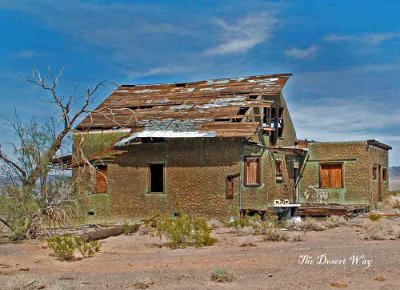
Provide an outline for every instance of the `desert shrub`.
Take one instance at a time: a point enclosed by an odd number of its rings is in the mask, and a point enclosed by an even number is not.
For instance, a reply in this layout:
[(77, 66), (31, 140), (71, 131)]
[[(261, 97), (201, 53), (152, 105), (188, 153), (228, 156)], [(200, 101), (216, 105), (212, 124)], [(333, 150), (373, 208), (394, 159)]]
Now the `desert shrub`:
[(282, 222), (282, 227), (286, 228), (288, 230), (299, 230), (301, 229), (301, 225), (302, 221), (297, 221), (293, 219), (289, 219)]
[(284, 240), (284, 241), (288, 240), (288, 236), (286, 232), (281, 228), (281, 224), (275, 219), (273, 218), (271, 219), (260, 220), (257, 222), (252, 224), (253, 229), (255, 230), (255, 234), (262, 235), (264, 240), (273, 241), (280, 241)]
[(300, 223), (300, 228), (303, 230), (320, 231), (324, 231), (326, 228), (323, 223), (321, 223), (312, 218), (307, 217), (305, 220)]
[(231, 282), (235, 280), (236, 278), (234, 273), (232, 270), (225, 268), (216, 268), (212, 270), (211, 275), (211, 280), (217, 282)]
[(132, 225), (127, 222), (124, 222), (123, 227), (123, 231), (124, 235), (131, 235), (136, 232), (138, 231), (139, 227), (138, 225)]
[(385, 239), (386, 235), (392, 231), (391, 225), (385, 220), (383, 220), (379, 218), (379, 219), (374, 221), (372, 220), (367, 221), (364, 225), (364, 228), (367, 235), (367, 238), (373, 240), (381, 240)]
[(292, 234), (291, 241), (294, 242), (299, 242), (303, 241), (305, 236), (305, 232), (302, 233), (304, 234), (296, 233), (293, 235)]
[(250, 226), (250, 222), (251, 218), (250, 216), (244, 215), (245, 216), (241, 216), (238, 218), (228, 222), (227, 225), (229, 227), (241, 228), (248, 227)]
[(329, 228), (333, 228), (349, 224), (343, 216), (336, 216), (334, 215), (332, 216), (327, 217), (325, 224), (326, 227)]
[(100, 251), (101, 245), (102, 244), (98, 241), (96, 241), (86, 242), (82, 237), (76, 236), (75, 237), (75, 243), (76, 247), (81, 255), (85, 258), (87, 257), (91, 257)]
[(146, 289), (150, 287), (150, 286), (154, 284), (154, 282), (148, 277), (141, 277), (135, 281), (134, 286), (137, 289)]
[(101, 247), (101, 243), (97, 241), (87, 242), (82, 238), (78, 236), (72, 236), (66, 235), (68, 236), (53, 236), (47, 240), (49, 246), (53, 251), (55, 256), (56, 256), (62, 260), (67, 260), (67, 261), (75, 259), (75, 252), (77, 251), (81, 254), (83, 258), (90, 257), (99, 252)]
[(74, 257), (74, 253), (76, 248), (74, 236), (53, 236), (47, 240), (48, 244), (48, 245), (53, 251), (56, 256), (62, 260), (72, 260)]
[(381, 215), (377, 214), (369, 214), (368, 217), (370, 220), (374, 222), (379, 220), (383, 217)]
[(216, 241), (211, 235), (211, 229), (208, 225), (206, 220), (202, 218), (193, 217), (186, 214), (182, 214), (177, 217), (173, 218), (166, 217), (160, 218), (156, 224), (156, 227), (160, 236), (164, 236), (171, 241), (171, 247), (176, 248), (184, 248), (190, 245), (198, 247), (212, 245)]
[(287, 233), (280, 228), (274, 227), (266, 227), (263, 231), (262, 236), (263, 234), (263, 239), (266, 241), (287, 241), (289, 238)]
[(39, 206), (37, 202), (27, 190), (23, 189), (11, 188), (8, 189), (7, 195), (3, 196), (0, 195), (0, 209), (1, 207), (0, 217), (10, 230), (10, 239), (14, 241), (28, 238), (36, 236), (38, 228), (38, 220), (41, 216)]
[(268, 220), (263, 220), (252, 224), (252, 228), (254, 229), (256, 234), (263, 235), (267, 229), (272, 228), (277, 228), (278, 226), (275, 222)]
[(387, 209), (400, 209), (400, 196), (397, 195), (397, 193), (391, 193), (386, 199), (385, 197), (384, 203), (384, 207)]
[[(241, 215), (239, 218), (232, 221), (227, 222), (226, 224), (228, 227), (243, 228), (247, 227), (256, 228), (259, 223), (263, 221), (260, 216), (261, 215), (256, 214), (252, 216), (246, 215)], [(277, 218), (274, 216), (273, 216), (269, 218), (270, 221), (277, 222)]]

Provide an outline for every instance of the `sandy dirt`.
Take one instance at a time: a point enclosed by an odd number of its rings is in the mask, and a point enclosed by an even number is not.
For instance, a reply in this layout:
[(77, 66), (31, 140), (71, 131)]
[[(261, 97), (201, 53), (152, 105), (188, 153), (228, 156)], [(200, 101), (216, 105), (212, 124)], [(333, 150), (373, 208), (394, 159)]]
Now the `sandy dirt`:
[[(364, 230), (358, 226), (366, 219), (356, 218), (351, 221), (350, 225), (319, 232), (307, 232), (302, 242), (277, 242), (263, 241), (262, 237), (243, 233), (239, 236), (236, 230), (223, 228), (214, 230), (212, 235), (219, 240), (214, 246), (200, 248), (170, 249), (163, 245), (165, 241), (146, 235), (135, 234), (131, 236), (124, 235), (103, 240), (101, 252), (94, 257), (72, 262), (63, 262), (52, 256), (45, 241), (30, 241), (14, 244), (9, 243), (0, 245), (0, 289), (109, 289), (134, 288), (135, 281), (147, 278), (153, 282), (149, 289), (334, 289), (338, 288), (355, 289), (400, 289), (400, 240), (394, 234), (381, 241), (366, 240)], [(229, 283), (219, 283), (211, 281), (210, 274), (217, 267), (229, 268), (235, 273), (236, 279)], [(335, 264), (319, 263), (318, 257), (324, 253), (329, 260), (336, 260)], [(396, 232), (400, 230), (400, 220), (390, 220)], [(309, 264), (301, 263), (302, 255), (310, 256)], [(360, 256), (359, 262), (352, 264), (351, 256)]]

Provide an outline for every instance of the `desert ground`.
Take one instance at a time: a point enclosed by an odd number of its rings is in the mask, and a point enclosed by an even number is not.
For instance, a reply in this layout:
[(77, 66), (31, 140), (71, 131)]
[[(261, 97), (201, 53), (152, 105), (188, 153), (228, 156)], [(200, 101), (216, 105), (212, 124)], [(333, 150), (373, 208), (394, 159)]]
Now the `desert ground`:
[[(349, 220), (350, 224), (321, 231), (306, 231), (301, 241), (264, 241), (262, 236), (252, 234), (244, 229), (239, 229), (222, 227), (213, 229), (212, 235), (218, 240), (214, 245), (200, 248), (172, 249), (166, 246), (166, 241), (157, 237), (153, 237), (140, 231), (132, 235), (121, 235), (103, 240), (101, 251), (93, 257), (71, 262), (62, 261), (53, 256), (45, 240), (33, 240), (16, 243), (4, 243), (0, 245), (0, 289), (134, 289), (138, 287), (137, 281), (148, 281), (143, 287), (151, 289), (333, 289), (337, 288), (358, 289), (399, 289), (400, 281), (400, 240), (398, 236), (400, 225), (400, 218), (389, 219), (394, 231), (382, 240), (368, 240), (364, 230), (361, 226), (368, 218), (357, 217)], [(235, 277), (235, 281), (222, 283), (212, 281), (209, 274), (219, 266), (233, 271)], [(359, 257), (358, 263), (352, 260), (352, 256)]]

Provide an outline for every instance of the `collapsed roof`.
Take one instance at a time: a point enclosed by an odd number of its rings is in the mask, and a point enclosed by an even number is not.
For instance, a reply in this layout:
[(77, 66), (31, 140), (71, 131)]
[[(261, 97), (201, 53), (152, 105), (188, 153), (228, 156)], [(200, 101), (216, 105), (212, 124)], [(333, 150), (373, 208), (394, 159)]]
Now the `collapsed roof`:
[(260, 122), (255, 122), (253, 117), (261, 115), (255, 115), (254, 110), (245, 109), (272, 107), (272, 101), (266, 100), (266, 97), (279, 95), (291, 74), (276, 74), (274, 75), (264, 75), (240, 78), (219, 79), (215, 80), (168, 84), (146, 85), (121, 85), (101, 104), (78, 125), (77, 130), (86, 130), (127, 128), (132, 131), (131, 138), (152, 137), (176, 138), (183, 137), (252, 137), (260, 127)]

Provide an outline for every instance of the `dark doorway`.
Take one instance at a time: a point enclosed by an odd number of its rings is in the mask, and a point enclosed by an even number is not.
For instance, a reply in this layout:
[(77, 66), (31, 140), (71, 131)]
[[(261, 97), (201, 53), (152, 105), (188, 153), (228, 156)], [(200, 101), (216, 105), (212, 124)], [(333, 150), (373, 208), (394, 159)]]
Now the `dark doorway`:
[(152, 163), (154, 164), (149, 164), (149, 168), (150, 190), (151, 193), (164, 193), (164, 164), (162, 163)]

